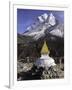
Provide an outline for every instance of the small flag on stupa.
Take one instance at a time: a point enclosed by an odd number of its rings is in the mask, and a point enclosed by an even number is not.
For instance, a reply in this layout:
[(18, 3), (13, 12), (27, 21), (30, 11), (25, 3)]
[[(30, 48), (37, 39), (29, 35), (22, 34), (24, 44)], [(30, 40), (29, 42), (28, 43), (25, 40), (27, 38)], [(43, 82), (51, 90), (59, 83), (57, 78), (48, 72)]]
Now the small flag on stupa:
[(41, 54), (49, 54), (49, 52), (50, 52), (46, 43), (46, 42), (45, 40), (43, 46), (41, 50)]

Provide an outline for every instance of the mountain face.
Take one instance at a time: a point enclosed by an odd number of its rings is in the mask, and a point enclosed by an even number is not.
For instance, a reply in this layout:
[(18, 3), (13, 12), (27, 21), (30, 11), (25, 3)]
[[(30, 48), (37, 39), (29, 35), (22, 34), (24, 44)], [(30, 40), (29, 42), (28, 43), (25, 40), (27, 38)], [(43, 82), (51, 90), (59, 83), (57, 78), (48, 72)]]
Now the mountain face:
[(49, 48), (50, 52), (50, 56), (55, 57), (63, 57), (64, 55), (64, 25), (58, 21), (58, 20), (51, 12), (49, 15), (45, 13), (42, 15), (37, 17), (37, 21), (31, 25), (32, 26), (27, 27), (26, 31), (22, 34), (17, 34), (17, 42), (18, 46), (17, 49), (18, 59), (20, 59), (28, 57), (33, 57), (34, 59), (32, 60), (35, 60), (38, 56), (39, 58), (41, 54), (40, 54), (42, 46), (44, 42), (44, 40), (45, 40)]
[(29, 36), (33, 38), (34, 40), (38, 40), (38, 39), (47, 35), (48, 34), (49, 34), (62, 38), (64, 37), (64, 28), (63, 24), (59, 23), (59, 22), (55, 16), (51, 13), (49, 15), (45, 13), (42, 15), (37, 17), (37, 22), (33, 23), (31, 26), (27, 27), (27, 29), (23, 34), (23, 36)]

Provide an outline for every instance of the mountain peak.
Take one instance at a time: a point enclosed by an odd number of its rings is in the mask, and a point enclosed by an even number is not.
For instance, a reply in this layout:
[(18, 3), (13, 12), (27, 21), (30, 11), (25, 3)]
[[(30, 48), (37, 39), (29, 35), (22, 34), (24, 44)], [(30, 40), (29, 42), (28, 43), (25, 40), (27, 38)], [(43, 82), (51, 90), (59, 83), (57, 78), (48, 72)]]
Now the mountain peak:
[(42, 23), (48, 19), (48, 15), (49, 14), (45, 13), (39, 16), (38, 17), (39, 22)]
[(49, 24), (53, 26), (56, 24), (56, 20), (54, 15), (51, 13), (50, 12), (49, 20)]

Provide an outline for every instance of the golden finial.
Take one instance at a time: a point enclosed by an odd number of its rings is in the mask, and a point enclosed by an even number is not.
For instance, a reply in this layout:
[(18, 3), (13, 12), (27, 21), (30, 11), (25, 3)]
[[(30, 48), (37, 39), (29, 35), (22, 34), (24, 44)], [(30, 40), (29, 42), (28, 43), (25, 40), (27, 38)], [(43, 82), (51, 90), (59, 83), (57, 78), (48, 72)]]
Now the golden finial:
[(45, 40), (41, 50), (41, 54), (49, 54), (49, 50), (47, 45), (46, 42)]

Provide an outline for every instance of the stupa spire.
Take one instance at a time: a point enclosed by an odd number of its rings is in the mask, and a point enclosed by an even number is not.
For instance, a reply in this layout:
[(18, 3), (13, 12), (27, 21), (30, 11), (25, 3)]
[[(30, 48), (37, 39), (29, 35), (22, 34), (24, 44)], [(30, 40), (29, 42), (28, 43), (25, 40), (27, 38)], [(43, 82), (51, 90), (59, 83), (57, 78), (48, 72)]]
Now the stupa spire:
[(49, 54), (49, 50), (47, 45), (46, 42), (45, 40), (41, 50), (41, 54)]

